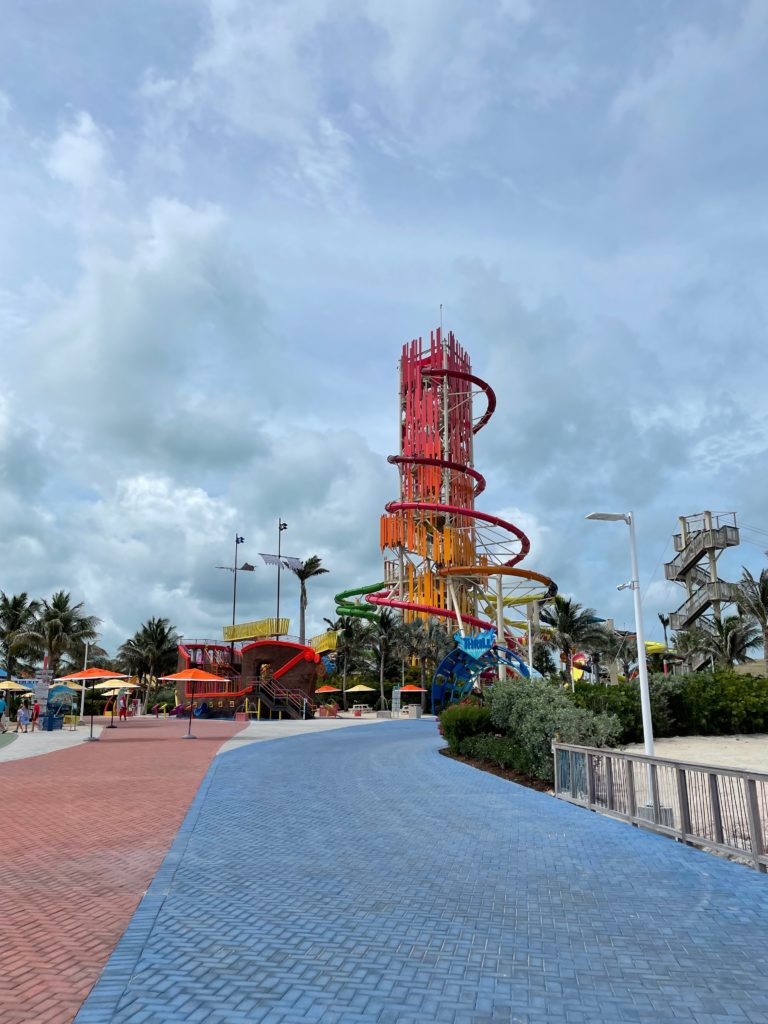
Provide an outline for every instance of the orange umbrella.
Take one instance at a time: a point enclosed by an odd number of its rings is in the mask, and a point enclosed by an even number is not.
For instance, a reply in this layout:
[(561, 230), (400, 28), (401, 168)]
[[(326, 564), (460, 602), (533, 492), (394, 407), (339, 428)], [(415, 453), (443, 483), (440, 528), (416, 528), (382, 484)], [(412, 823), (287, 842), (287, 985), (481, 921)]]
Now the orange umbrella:
[(60, 683), (70, 681), (76, 681), (80, 680), (86, 682), (90, 681), (92, 692), (92, 704), (89, 740), (94, 741), (99, 739), (93, 736), (93, 685), (96, 680), (127, 678), (126, 674), (121, 673), (96, 667), (91, 667), (63, 677), (58, 677), (55, 681)]
[[(163, 681), (187, 682), (210, 681), (228, 683), (229, 679), (214, 674), (197, 668), (188, 668), (167, 676), (159, 677)], [(191, 695), (189, 723), (187, 735), (182, 738), (196, 738), (191, 734), (194, 700), (194, 690)]]
[(112, 679), (113, 678), (128, 678), (125, 674), (110, 670), (101, 668), (93, 667), (62, 677), (57, 677), (55, 681), (60, 682), (84, 680)]
[(426, 692), (425, 689), (418, 686), (411, 684), (409, 684), (400, 688), (401, 692)]
[(163, 681), (189, 681), (193, 682), (200, 681), (212, 681), (229, 682), (227, 678), (196, 668), (189, 668), (191, 669), (182, 670), (171, 675), (159, 677)]
[(335, 693), (340, 692), (339, 688), (334, 687), (330, 685), (324, 685), (315, 689), (315, 694), (326, 693)]

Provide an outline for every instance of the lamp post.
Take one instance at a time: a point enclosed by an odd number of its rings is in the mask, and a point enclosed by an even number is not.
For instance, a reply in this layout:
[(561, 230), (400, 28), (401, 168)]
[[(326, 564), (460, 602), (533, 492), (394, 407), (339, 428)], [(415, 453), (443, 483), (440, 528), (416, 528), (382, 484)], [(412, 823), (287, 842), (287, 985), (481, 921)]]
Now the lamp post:
[(632, 578), (627, 587), (633, 590), (635, 623), (638, 653), (638, 666), (645, 755), (654, 756), (654, 742), (643, 625), (635, 531), (634, 517), (632, 512), (627, 513), (592, 513), (586, 516), (586, 520), (601, 521), (623, 521), (629, 526), (629, 532)]
[[(84, 685), (81, 690), (80, 711), (80, 721), (84, 720), (84, 712), (85, 692), (86, 688)], [(89, 641), (85, 640), (85, 650), (83, 668), (83, 672), (88, 668)]]
[[(232, 620), (233, 634), (236, 621), (237, 571), (255, 571), (255, 567), (247, 562), (238, 568), (238, 546), (244, 542), (244, 537), (236, 533), (235, 538), (235, 547), (233, 564), (231, 567), (227, 566), (216, 566), (217, 569), (222, 569), (233, 573), (233, 591)], [(234, 666), (234, 635), (230, 645), (230, 664)]]
[(279, 623), (280, 615), (280, 584), (281, 564), (280, 560), (281, 556), (281, 542), (282, 532), (287, 528), (287, 524), (279, 516), (278, 525), (278, 551), (277, 574), (277, 591), (276, 614), (276, 639), (279, 638), (279, 631), (280, 627)]

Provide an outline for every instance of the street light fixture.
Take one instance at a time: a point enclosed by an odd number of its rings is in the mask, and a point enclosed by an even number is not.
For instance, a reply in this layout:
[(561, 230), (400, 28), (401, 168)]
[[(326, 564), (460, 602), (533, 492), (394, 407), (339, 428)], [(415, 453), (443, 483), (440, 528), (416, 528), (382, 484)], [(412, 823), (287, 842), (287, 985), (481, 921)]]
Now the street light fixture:
[(620, 585), (619, 590), (627, 588), (633, 590), (636, 634), (638, 653), (638, 668), (640, 687), (643, 732), (645, 753), (649, 756), (654, 756), (654, 742), (644, 636), (635, 532), (634, 516), (632, 512), (624, 513), (601, 513), (595, 512), (586, 516), (586, 520), (611, 522), (624, 521), (629, 528), (632, 580), (627, 584)]
[(277, 555), (260, 552), (261, 557), (266, 565), (275, 565), (277, 569), (277, 593), (276, 616), (276, 632), (273, 637), (279, 641), (280, 631), (280, 574), (283, 567), (294, 571), (303, 567), (303, 562), (298, 558), (286, 556), (282, 556), (281, 546), (282, 532), (287, 529), (288, 524), (278, 518), (278, 551)]
[[(235, 548), (233, 566), (216, 566), (217, 569), (222, 569), (233, 573), (233, 594), (232, 621), (233, 631), (236, 621), (237, 571), (255, 571), (255, 567), (246, 561), (238, 568), (237, 564), (238, 556), (238, 546), (244, 542), (244, 537), (236, 533), (235, 538)], [(234, 666), (234, 637), (230, 646), (230, 664)]]

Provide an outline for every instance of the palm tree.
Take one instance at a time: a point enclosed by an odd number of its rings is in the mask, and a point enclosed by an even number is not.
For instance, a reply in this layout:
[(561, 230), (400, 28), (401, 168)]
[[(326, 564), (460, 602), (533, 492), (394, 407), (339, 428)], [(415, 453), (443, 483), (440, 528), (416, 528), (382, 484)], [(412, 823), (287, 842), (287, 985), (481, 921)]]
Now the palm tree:
[(682, 659), (687, 670), (692, 670), (695, 658), (704, 654), (706, 642), (701, 628), (696, 627), (685, 630), (679, 630), (673, 634), (673, 648), (676, 655)]
[(351, 616), (341, 616), (334, 621), (325, 619), (331, 629), (337, 632), (336, 657), (337, 672), (341, 667), (342, 695), (343, 708), (347, 711), (347, 697), (346, 688), (348, 673), (362, 665), (369, 640), (368, 631), (364, 623), (358, 618)]
[(400, 620), (391, 642), (391, 652), (401, 663), (401, 687), (405, 682), (405, 662), (416, 655), (417, 622), (407, 623)]
[(702, 652), (711, 655), (716, 663), (730, 667), (738, 663), (743, 663), (749, 660), (749, 651), (761, 642), (762, 629), (751, 617), (740, 615), (733, 615), (722, 619), (715, 619), (700, 630), (701, 635), (700, 639)]
[(94, 642), (98, 637), (97, 628), (100, 622), (98, 618), (83, 614), (83, 601), (73, 605), (71, 601), (71, 594), (62, 590), (53, 594), (50, 600), (43, 599), (35, 619), (22, 630), (18, 639), (33, 648), (39, 655), (47, 658), (49, 670), (56, 676), (62, 658), (80, 641)]
[(147, 704), (150, 699), (150, 692), (158, 687), (157, 678), (175, 670), (178, 660), (178, 646), (180, 639), (175, 627), (165, 618), (153, 617), (141, 625), (138, 631), (121, 645), (118, 651), (118, 659), (125, 670), (139, 678), (143, 685), (147, 686)]
[(86, 664), (90, 667), (111, 668), (113, 659), (111, 659), (107, 651), (97, 644), (78, 637), (69, 647), (61, 662), (60, 668), (61, 674), (65, 675), (82, 669)]
[(574, 687), (572, 664), (573, 655), (580, 648), (600, 640), (603, 632), (594, 610), (590, 608), (583, 608), (581, 604), (571, 599), (557, 595), (548, 608), (542, 608), (540, 615), (541, 621), (550, 627), (548, 636), (551, 646), (561, 651), (565, 661), (563, 673), (564, 680)]
[(422, 690), (422, 707), (425, 706), (427, 689), (427, 664), (431, 663), (433, 671), (442, 660), (455, 646), (451, 633), (442, 623), (432, 620), (418, 620), (411, 624), (413, 628), (412, 641), (412, 655), (418, 659), (420, 667), (420, 683)]
[(390, 609), (384, 608), (380, 614), (377, 621), (372, 624), (372, 648), (379, 664), (380, 703), (381, 709), (385, 707), (384, 684), (385, 670), (387, 657), (391, 654), (396, 635), (400, 625), (399, 619)]
[(3, 667), (9, 677), (13, 676), (17, 660), (16, 655), (22, 651), (24, 646), (23, 636), (34, 620), (40, 606), (39, 600), (29, 600), (27, 592), (22, 592), (9, 597), (4, 592), (0, 592), (0, 653)]
[(292, 570), (300, 582), (300, 643), (305, 644), (305, 615), (308, 602), (306, 587), (306, 581), (311, 578), (318, 575), (327, 573), (329, 571), (321, 566), (321, 560), (319, 556), (313, 555), (303, 562), (300, 567), (295, 568)]
[(756, 580), (748, 569), (744, 568), (742, 578), (737, 587), (737, 606), (742, 613), (753, 617), (762, 632), (765, 673), (768, 675), (768, 569), (763, 569)]
[(658, 618), (663, 628), (664, 642), (665, 646), (668, 646), (668, 629), (670, 621), (669, 616), (665, 615), (662, 613), (658, 613)]

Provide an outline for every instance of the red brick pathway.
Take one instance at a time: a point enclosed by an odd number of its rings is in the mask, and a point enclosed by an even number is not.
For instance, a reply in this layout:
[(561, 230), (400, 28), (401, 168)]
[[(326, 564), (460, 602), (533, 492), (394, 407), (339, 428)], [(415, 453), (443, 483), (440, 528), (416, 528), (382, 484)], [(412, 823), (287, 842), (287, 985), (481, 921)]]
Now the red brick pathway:
[(239, 722), (194, 721), (195, 741), (182, 741), (186, 723), (138, 718), (102, 734), (102, 740), (42, 756), (0, 764), (1, 823), (0, 828), (0, 1019), (3, 1024), (66, 1024), (74, 1018), (164, 857), (210, 763), (222, 743), (243, 728)]

